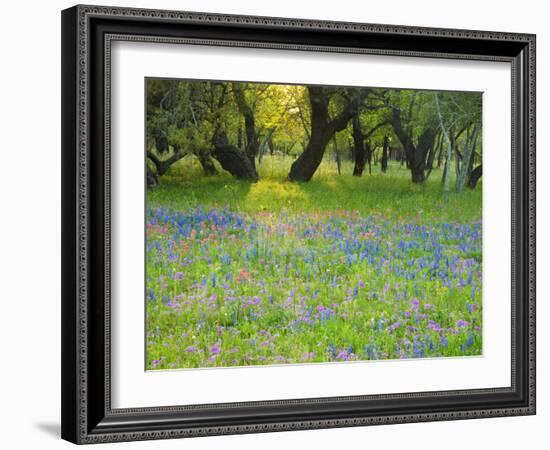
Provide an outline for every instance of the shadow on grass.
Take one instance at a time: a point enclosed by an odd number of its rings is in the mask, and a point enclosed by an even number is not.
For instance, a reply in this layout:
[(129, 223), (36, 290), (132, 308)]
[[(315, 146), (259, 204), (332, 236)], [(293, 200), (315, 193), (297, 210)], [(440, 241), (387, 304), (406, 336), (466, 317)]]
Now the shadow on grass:
[(462, 222), (481, 219), (481, 189), (469, 190), (459, 194), (453, 192), (445, 194), (442, 189), (439, 176), (430, 178), (424, 185), (416, 185), (411, 182), (408, 170), (400, 167), (394, 168), (392, 173), (365, 173), (360, 178), (347, 173), (340, 175), (334, 173), (316, 174), (310, 182), (291, 182), (286, 178), (287, 171), (282, 168), (270, 172), (264, 167), (263, 175), (257, 183), (233, 179), (227, 172), (221, 172), (214, 176), (204, 176), (197, 165), (188, 164), (173, 170), (162, 179), (159, 187), (147, 190), (147, 206), (164, 206), (182, 210), (199, 207), (226, 207), (239, 211), (251, 212), (264, 211), (276, 212), (285, 211), (298, 213), (303, 212), (335, 210), (357, 211), (363, 215), (379, 216), (386, 219), (400, 221), (405, 220), (419, 223), (453, 221)]

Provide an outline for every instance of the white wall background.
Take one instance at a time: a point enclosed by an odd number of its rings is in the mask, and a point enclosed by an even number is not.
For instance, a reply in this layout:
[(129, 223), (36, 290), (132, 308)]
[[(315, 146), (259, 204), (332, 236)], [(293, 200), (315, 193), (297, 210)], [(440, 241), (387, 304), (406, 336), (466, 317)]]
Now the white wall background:
[[(0, 169), (0, 250), (1, 258), (0, 297), (0, 445), (4, 448), (69, 448), (70, 444), (59, 439), (60, 369), (60, 41), (60, 10), (73, 5), (71, 1), (54, 0), (47, 2), (30, 1), (14, 2), (2, 6), (0, 92)], [(546, 303), (550, 288), (546, 275), (550, 269), (545, 253), (550, 250), (548, 234), (543, 231), (549, 226), (550, 214), (544, 195), (550, 187), (550, 178), (541, 176), (538, 185), (538, 324), (538, 415), (534, 417), (491, 419), (450, 422), (203, 438), (198, 439), (117, 444), (119, 448), (170, 448), (207, 449), (223, 447), (237, 449), (314, 447), (318, 449), (339, 447), (354, 448), (441, 448), (445, 449), (543, 447), (539, 442), (546, 439), (545, 426), (550, 420), (550, 392), (547, 385), (548, 376), (550, 327), (544, 325), (550, 309)], [(548, 14), (544, 2), (534, 0), (481, 2), (477, 0), (463, 0), (443, 5), (441, 1), (419, 0), (391, 0), (370, 2), (322, 0), (311, 1), (281, 0), (266, 2), (247, 0), (135, 0), (98, 2), (102, 4), (243, 14), (292, 17), (536, 33), (538, 49), (538, 172), (550, 164), (548, 126), (550, 111), (550, 91), (545, 81), (550, 77), (550, 31), (547, 25)]]

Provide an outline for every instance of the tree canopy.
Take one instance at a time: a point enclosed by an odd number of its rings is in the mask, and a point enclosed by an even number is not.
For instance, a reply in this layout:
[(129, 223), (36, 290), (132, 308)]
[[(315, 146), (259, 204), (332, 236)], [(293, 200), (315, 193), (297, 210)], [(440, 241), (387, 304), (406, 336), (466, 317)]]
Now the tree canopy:
[(482, 94), (475, 92), (450, 92), (403, 89), (271, 84), (262, 83), (159, 79), (147, 79), (146, 100), (147, 137), (146, 141), (147, 177), (149, 185), (156, 185), (174, 163), (189, 155), (198, 159), (206, 175), (213, 176), (223, 169), (238, 178), (254, 181), (259, 177), (257, 168), (265, 155), (277, 153), (295, 158), (289, 169), (288, 180), (308, 182), (316, 172), (321, 162), (329, 153), (333, 155), (340, 171), (340, 163), (344, 158), (353, 162), (353, 176), (364, 176), (366, 169), (370, 174), (373, 163), (379, 163), (383, 173), (388, 170), (388, 161), (394, 160), (409, 169), (412, 183), (422, 184), (430, 177), (435, 166), (442, 167), (441, 183), (444, 190), (450, 190), (451, 171), (454, 170), (455, 190), (460, 191), (466, 187), (474, 188), (482, 173)]

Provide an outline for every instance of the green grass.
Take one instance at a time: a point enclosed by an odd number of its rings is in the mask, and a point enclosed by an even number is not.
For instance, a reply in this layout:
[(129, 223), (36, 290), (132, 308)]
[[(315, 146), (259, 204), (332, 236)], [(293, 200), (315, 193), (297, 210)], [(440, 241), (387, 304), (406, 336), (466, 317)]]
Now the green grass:
[[(259, 167), (260, 180), (256, 183), (236, 180), (220, 168), (220, 175), (204, 177), (200, 166), (193, 157), (187, 157), (174, 166), (163, 179), (161, 187), (148, 191), (147, 199), (150, 206), (169, 205), (180, 210), (197, 206), (227, 206), (234, 210), (246, 212), (266, 211), (279, 212), (284, 211), (305, 212), (326, 211), (342, 209), (358, 211), (362, 215), (382, 216), (392, 220), (430, 223), (445, 222), (466, 222), (481, 219), (482, 193), (481, 182), (474, 191), (468, 189), (461, 193), (454, 192), (444, 193), (441, 186), (441, 170), (435, 168), (425, 185), (414, 185), (410, 180), (410, 170), (393, 161), (385, 174), (380, 171), (379, 166), (375, 166), (371, 175), (367, 172), (361, 177), (352, 177), (352, 162), (344, 161), (342, 175), (338, 175), (336, 163), (325, 159), (311, 181), (305, 184), (287, 181), (287, 175), (293, 159), (289, 157), (267, 156)], [(454, 187), (454, 177), (450, 184)]]

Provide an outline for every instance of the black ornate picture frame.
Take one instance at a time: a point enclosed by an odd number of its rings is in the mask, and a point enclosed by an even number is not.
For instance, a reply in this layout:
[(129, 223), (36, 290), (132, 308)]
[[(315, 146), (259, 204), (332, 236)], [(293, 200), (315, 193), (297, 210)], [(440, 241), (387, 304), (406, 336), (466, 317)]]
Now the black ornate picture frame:
[[(62, 437), (77, 444), (370, 425), (477, 418), (535, 414), (535, 35), (526, 34), (414, 27), (136, 9), (79, 5), (62, 12)], [(135, 41), (294, 50), (510, 62), (512, 69), (512, 185), (511, 236), (512, 256), (512, 357), (511, 386), (482, 389), (299, 399), (124, 409), (113, 409), (111, 405), (111, 338), (110, 205), (110, 50), (112, 41)]]

